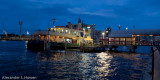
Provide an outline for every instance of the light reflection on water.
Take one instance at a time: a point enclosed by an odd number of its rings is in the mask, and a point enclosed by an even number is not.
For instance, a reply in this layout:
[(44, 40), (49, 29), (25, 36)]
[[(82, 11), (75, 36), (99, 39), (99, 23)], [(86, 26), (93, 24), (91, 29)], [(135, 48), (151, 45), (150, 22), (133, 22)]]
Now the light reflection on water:
[[(0, 53), (0, 68), (4, 70), (0, 70), (0, 76), (6, 75), (10, 75), (21, 76), (21, 75), (36, 76), (40, 79), (68, 79), (97, 79), (122, 80), (141, 79), (143, 76), (143, 72), (145, 68), (148, 63), (147, 62), (149, 58), (147, 54), (141, 54), (135, 53), (131, 54), (125, 53), (112, 53), (108, 52), (94, 53), (84, 53), (73, 51), (66, 51), (47, 53), (30, 51), (25, 48), (25, 42), (6, 42), (8, 43), (3, 44), (3, 42), (0, 42), (1, 46), (0, 47), (1, 52)], [(18, 44), (16, 43), (20, 43), (22, 45), (15, 46)], [(3, 51), (4, 45), (6, 49), (4, 49)], [(6, 46), (6, 44), (8, 45), (10, 46)], [(14, 50), (17, 49), (19, 50)]]
[(100, 73), (99, 75), (100, 77), (104, 76), (108, 76), (109, 73), (114, 71), (115, 69), (110, 70), (109, 67), (110, 67), (110, 63), (113, 57), (110, 55), (106, 53), (97, 53), (97, 56), (98, 60), (97, 61), (99, 66), (95, 66), (96, 70), (96, 71)]

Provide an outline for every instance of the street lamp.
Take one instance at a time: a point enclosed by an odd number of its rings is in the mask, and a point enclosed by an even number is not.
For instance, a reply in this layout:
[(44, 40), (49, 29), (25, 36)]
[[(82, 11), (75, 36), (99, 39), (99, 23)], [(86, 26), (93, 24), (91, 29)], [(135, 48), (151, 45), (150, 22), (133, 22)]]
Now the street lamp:
[(83, 33), (82, 45), (84, 46), (85, 40), (84, 41), (85, 35), (85, 28), (83, 28), (84, 33), (83, 31), (84, 35)]
[(84, 32), (83, 39), (85, 36), (85, 28), (83, 28)]
[(29, 35), (29, 31), (27, 31), (27, 35)]
[(118, 25), (119, 29), (119, 31), (121, 27), (119, 23), (119, 27)]
[(47, 46), (47, 50), (50, 50), (50, 43), (49, 45), (50, 38), (49, 40), (50, 36), (49, 38), (49, 33), (51, 29), (50, 27), (49, 29), (50, 23), (50, 22), (52, 20), (53, 21), (53, 27), (55, 27), (54, 24), (56, 19), (52, 19), (51, 18), (51, 20), (50, 20), (49, 19), (48, 30), (48, 41)]
[(126, 27), (126, 30), (128, 30), (128, 27)]
[(103, 34), (103, 40), (104, 38), (105, 33), (103, 31), (102, 36)]
[(106, 31), (107, 35), (109, 32), (110, 31)]
[(108, 35), (109, 31), (107, 29), (106, 34), (108, 38)]

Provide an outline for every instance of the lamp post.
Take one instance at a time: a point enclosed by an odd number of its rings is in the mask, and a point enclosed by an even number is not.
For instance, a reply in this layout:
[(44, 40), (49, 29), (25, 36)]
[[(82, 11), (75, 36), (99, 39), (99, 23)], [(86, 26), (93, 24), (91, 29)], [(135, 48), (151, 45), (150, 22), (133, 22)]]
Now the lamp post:
[(126, 30), (128, 30), (128, 27), (126, 27)]
[[(50, 21), (49, 19), (48, 30), (48, 44), (49, 44), (49, 33), (50, 29), (49, 28), (51, 19)], [(47, 45), (47, 46), (48, 46), (48, 45)]]
[(103, 43), (101, 44), (104, 44), (104, 37), (105, 33), (104, 32), (102, 33), (103, 37)]
[(20, 29), (20, 40), (21, 38), (21, 26), (23, 22), (21, 21), (19, 21)]
[(50, 25), (50, 21), (54, 21), (53, 22), (53, 27), (55, 27), (54, 24), (56, 19), (53, 19), (49, 20), (48, 29), (48, 44), (49, 42), (49, 35), (50, 27), (49, 29)]
[(50, 27), (49, 29), (50, 24), (49, 26), (51, 20), (53, 20), (53, 26), (54, 28), (54, 24), (56, 19), (51, 19), (50, 21), (49, 19), (48, 30), (48, 41), (47, 46), (47, 50), (50, 50), (50, 45), (49, 42), (50, 40), (49, 37), (50, 39), (49, 35)]
[(108, 31), (106, 31), (107, 36), (108, 38)]
[(119, 31), (121, 27), (119, 23), (119, 27), (118, 25), (119, 29)]
[(83, 28), (84, 32), (83, 39), (85, 36), (85, 28)]
[(26, 34), (29, 35), (29, 31), (27, 31)]
[(103, 31), (102, 36), (103, 34), (103, 40), (104, 38), (105, 33)]

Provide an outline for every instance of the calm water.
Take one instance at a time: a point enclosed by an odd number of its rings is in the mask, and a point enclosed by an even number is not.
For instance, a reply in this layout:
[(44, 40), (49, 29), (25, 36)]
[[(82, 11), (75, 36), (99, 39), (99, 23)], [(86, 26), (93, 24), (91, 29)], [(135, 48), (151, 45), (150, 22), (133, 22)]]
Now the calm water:
[[(141, 48), (136, 51), (141, 53), (134, 53), (130, 54), (126, 52), (116, 53), (103, 52), (99, 53), (84, 53), (73, 51), (58, 51), (53, 53), (49, 53), (39, 52), (27, 50), (25, 41), (0, 41), (0, 78), (1, 80), (1, 76), (35, 76), (39, 79), (41, 80), (45, 79), (48, 80), (62, 79), (66, 80), (67, 79), (100, 79), (119, 80), (123, 80), (142, 79), (143, 75), (143, 71), (144, 71), (148, 63), (149, 57), (147, 53), (150, 53), (150, 47), (139, 47)], [(128, 50), (124, 47), (121, 47), (118, 49), (123, 50)]]

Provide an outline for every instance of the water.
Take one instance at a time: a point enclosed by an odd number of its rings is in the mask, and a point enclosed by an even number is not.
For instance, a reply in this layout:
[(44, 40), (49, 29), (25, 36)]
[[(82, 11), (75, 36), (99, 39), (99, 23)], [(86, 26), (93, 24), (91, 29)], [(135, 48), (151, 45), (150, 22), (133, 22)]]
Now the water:
[[(117, 53), (111, 52), (91, 53), (84, 53), (73, 51), (60, 51), (49, 53), (33, 51), (27, 50), (25, 41), (0, 41), (0, 80), (2, 76), (34, 76), (41, 80), (48, 80), (65, 79), (63, 80), (72, 79), (87, 79), (85, 80), (92, 79), (103, 79), (108, 80), (106, 79), (113, 80), (132, 80), (134, 79), (139, 80), (143, 78), (143, 72), (146, 68), (148, 61), (150, 58), (148, 54), (146, 54), (151, 52), (150, 51), (150, 50), (146, 51), (146, 47), (141, 47), (141, 48), (140, 52), (143, 52), (143, 49), (146, 53), (139, 53), (134, 53), (130, 54), (126, 52)], [(119, 48), (119, 49), (123, 50), (123, 47)]]

